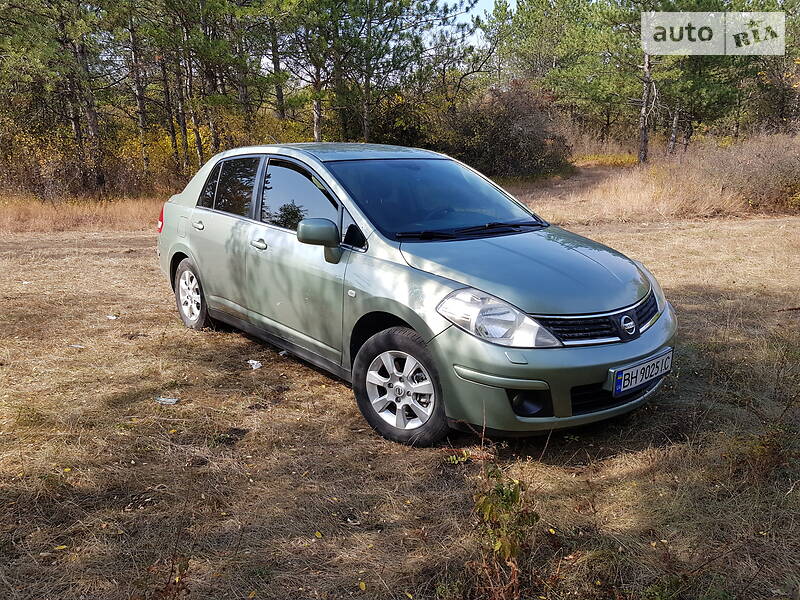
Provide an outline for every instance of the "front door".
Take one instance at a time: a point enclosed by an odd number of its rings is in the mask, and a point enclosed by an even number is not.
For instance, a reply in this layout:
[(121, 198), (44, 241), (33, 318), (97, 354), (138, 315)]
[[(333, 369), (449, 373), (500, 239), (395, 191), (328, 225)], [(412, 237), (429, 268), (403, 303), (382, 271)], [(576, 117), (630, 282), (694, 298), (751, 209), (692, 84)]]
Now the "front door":
[(197, 261), (205, 296), (210, 307), (230, 313), (240, 317), (244, 317), (246, 252), (247, 244), (246, 232), (248, 220), (251, 216), (259, 167), (264, 157), (248, 156), (224, 160), (217, 164), (210, 174), (190, 219), (190, 245)]
[(333, 195), (317, 176), (295, 161), (274, 157), (269, 159), (263, 181), (258, 223), (250, 223), (248, 232), (246, 301), (252, 321), (283, 338), (336, 363), (341, 364), (342, 336), (343, 282), (349, 251), (336, 265), (325, 261), (324, 248), (301, 243), (297, 240), (296, 231), (299, 221), (306, 217), (327, 218), (340, 225), (340, 207)]

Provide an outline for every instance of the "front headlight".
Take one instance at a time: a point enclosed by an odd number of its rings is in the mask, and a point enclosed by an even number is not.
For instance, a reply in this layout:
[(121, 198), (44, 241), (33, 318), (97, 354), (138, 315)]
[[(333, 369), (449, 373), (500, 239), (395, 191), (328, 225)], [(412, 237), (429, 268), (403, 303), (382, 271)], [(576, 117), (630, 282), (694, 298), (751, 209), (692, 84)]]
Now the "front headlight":
[(663, 291), (658, 281), (652, 273), (639, 261), (634, 261), (634, 262), (640, 270), (647, 278), (650, 282), (656, 298), (658, 306), (658, 312), (661, 313), (666, 306), (666, 299)]
[(440, 314), (457, 326), (471, 334), (490, 342), (508, 347), (529, 348), (557, 347), (562, 345), (552, 334), (533, 319), (509, 304), (488, 294), (472, 288), (466, 288), (453, 291), (438, 305), (437, 310)]

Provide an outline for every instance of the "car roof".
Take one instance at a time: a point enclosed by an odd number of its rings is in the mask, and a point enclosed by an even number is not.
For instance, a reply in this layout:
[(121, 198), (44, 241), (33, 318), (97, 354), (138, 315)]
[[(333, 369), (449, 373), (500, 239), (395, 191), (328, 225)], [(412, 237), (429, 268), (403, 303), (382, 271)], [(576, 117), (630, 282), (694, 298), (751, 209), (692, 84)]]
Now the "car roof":
[(316, 142), (317, 143), (296, 143), (278, 144), (254, 147), (241, 148), (224, 153), (227, 154), (239, 154), (242, 150), (271, 152), (275, 152), (281, 149), (298, 151), (312, 156), (321, 162), (350, 160), (373, 159), (424, 158), (446, 158), (442, 155), (428, 150), (392, 145), (361, 143)]

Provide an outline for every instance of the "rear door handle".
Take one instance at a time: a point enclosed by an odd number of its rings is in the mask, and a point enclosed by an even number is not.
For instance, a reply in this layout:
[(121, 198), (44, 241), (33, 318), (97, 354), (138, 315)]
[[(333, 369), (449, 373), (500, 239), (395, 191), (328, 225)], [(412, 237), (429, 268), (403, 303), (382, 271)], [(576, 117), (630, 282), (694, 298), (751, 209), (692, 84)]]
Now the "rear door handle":
[(196, 229), (198, 230), (202, 230), (204, 229), (204, 225), (202, 221), (198, 221), (196, 222), (192, 222), (192, 226)]
[(268, 246), (266, 242), (262, 239), (255, 239), (257, 240), (252, 240), (250, 241), (250, 245), (258, 249), (259, 250), (263, 250), (267, 249)]

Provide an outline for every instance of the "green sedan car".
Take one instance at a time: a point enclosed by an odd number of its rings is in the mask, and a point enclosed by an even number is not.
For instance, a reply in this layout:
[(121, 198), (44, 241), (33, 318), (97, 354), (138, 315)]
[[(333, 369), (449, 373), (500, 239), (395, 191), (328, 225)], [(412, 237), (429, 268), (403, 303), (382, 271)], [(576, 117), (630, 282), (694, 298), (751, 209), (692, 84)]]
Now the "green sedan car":
[(172, 285), (181, 318), (187, 327), (199, 330), (220, 321), (260, 337), (351, 383), (358, 407), (369, 424), (387, 439), (425, 446), (443, 438), (451, 427), (517, 435), (579, 425), (626, 413), (648, 400), (670, 370), (677, 317), (653, 275), (642, 265), (605, 246), (547, 223), (487, 178), (462, 163), (432, 151), (384, 145), (319, 143), (247, 147), (220, 153), (203, 166), (183, 190), (164, 205), (160, 219), (158, 248), (161, 266)]

